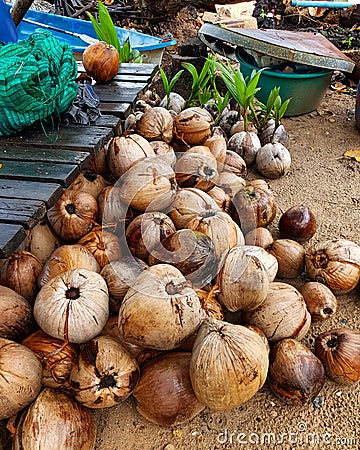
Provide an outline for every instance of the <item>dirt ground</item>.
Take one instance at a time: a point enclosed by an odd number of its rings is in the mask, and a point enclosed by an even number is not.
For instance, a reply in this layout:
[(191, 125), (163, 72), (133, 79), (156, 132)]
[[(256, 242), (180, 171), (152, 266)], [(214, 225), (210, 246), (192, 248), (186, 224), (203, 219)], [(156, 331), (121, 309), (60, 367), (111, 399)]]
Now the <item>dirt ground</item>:
[[(148, 422), (137, 413), (133, 397), (116, 407), (96, 411), (98, 429), (97, 450), (175, 450), (204, 449), (208, 450), (237, 448), (259, 450), (268, 448), (281, 450), (300, 449), (343, 449), (354, 450), (360, 448), (360, 384), (355, 387), (346, 387), (327, 380), (315, 403), (309, 406), (299, 407), (285, 404), (274, 396), (266, 384), (252, 399), (235, 409), (225, 412), (214, 412), (206, 409), (190, 422), (174, 427), (161, 427)], [(311, 242), (337, 238), (345, 238), (360, 244), (359, 223), (360, 201), (360, 163), (342, 156), (345, 151), (360, 148), (360, 132), (356, 129), (354, 116), (355, 98), (351, 95), (328, 90), (319, 108), (310, 114), (284, 119), (283, 122), (290, 135), (291, 169), (287, 176), (270, 182), (277, 200), (277, 216), (271, 228), (275, 238), (280, 215), (291, 206), (303, 204), (311, 208), (317, 220), (317, 231)], [(342, 326), (360, 329), (359, 286), (349, 294), (338, 296), (339, 310), (334, 318), (319, 324), (313, 324), (304, 341), (311, 347), (315, 336), (323, 331)], [(250, 170), (249, 178), (258, 178), (259, 174)], [(295, 287), (301, 287), (304, 281), (294, 280)], [(195, 33), (190, 26), (187, 35)], [(182, 26), (178, 33), (185, 33)]]

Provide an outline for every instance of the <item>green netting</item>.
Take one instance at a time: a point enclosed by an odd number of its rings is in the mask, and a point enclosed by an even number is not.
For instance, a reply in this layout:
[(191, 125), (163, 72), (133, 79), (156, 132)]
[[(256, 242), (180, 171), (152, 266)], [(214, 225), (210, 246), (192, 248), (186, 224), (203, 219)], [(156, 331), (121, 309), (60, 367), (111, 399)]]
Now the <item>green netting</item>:
[(66, 111), (77, 94), (78, 86), (75, 80), (77, 73), (77, 65), (69, 45), (58, 40), (48, 31), (38, 29), (28, 39), (0, 47), (0, 135), (9, 135), (21, 130), (37, 121), (45, 120), (54, 115), (59, 116), (62, 112)]

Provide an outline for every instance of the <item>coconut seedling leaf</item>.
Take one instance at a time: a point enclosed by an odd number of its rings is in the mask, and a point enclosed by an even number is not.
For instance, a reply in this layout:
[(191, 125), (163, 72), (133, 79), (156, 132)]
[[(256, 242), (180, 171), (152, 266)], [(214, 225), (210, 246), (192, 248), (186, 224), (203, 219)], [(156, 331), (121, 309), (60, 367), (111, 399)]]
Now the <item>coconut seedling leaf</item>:
[(360, 162), (360, 149), (356, 149), (354, 150), (349, 150), (344, 153), (343, 156), (348, 157), (354, 159), (358, 162)]

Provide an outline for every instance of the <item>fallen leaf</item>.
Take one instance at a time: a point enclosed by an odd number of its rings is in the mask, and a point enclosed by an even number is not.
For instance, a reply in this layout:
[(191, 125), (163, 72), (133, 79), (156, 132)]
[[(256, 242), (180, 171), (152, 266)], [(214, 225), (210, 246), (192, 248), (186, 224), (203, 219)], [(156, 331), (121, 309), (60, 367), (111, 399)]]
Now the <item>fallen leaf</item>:
[(177, 429), (174, 429), (173, 431), (173, 435), (178, 438), (181, 438), (182, 437), (182, 433), (181, 430)]
[(330, 86), (332, 90), (336, 91), (337, 92), (346, 92), (347, 88), (348, 87), (344, 84), (338, 81), (336, 82)]
[(360, 162), (360, 149), (357, 149), (353, 150), (349, 150), (344, 153), (343, 156), (348, 157), (349, 157), (356, 160), (358, 162)]

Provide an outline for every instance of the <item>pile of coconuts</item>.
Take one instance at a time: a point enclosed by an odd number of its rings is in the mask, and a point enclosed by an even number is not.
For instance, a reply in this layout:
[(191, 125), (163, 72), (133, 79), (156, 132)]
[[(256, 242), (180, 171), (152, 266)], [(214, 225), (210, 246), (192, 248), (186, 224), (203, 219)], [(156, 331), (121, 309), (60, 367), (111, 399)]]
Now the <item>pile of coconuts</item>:
[[(133, 395), (139, 413), (149, 421), (162, 426), (176, 425), (190, 420), (206, 408), (216, 411), (226, 411), (241, 405), (256, 394), (266, 382), (277, 397), (292, 404), (308, 405), (317, 397), (327, 376), (339, 383), (354, 385), (360, 381), (360, 332), (349, 328), (336, 328), (317, 335), (313, 350), (303, 343), (313, 321), (325, 321), (336, 314), (339, 295), (356, 288), (360, 278), (360, 245), (342, 238), (315, 242), (316, 218), (306, 205), (290, 205), (275, 226), (276, 201), (268, 180), (286, 174), (290, 168), (289, 155), (263, 157), (246, 132), (232, 141), (231, 130), (234, 125), (225, 118), (216, 128), (207, 108), (168, 109), (141, 101), (137, 112), (126, 120), (124, 133), (111, 139), (93, 159), (89, 171), (80, 175), (29, 234), (22, 248), (0, 262), (0, 420), (17, 424), (13, 436), (13, 449), (50, 448), (95, 449), (96, 433), (93, 411), (100, 408), (111, 408)], [(304, 282), (301, 291), (289, 283), (301, 277)], [(278, 240), (273, 237), (269, 225), (279, 233)]]

